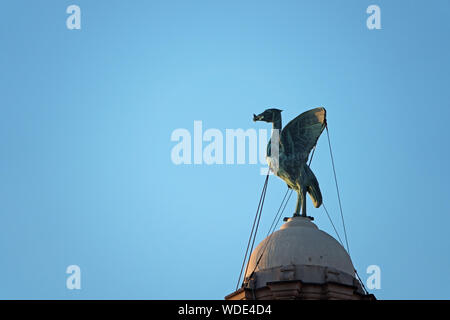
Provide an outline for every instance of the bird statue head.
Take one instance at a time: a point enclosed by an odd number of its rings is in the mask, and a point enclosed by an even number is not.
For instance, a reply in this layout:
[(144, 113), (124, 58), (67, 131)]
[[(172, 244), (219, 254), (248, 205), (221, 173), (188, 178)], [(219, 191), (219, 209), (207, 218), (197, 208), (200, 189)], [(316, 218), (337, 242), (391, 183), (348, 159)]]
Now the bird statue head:
[(282, 110), (274, 108), (271, 108), (264, 111), (264, 112), (258, 115), (253, 114), (253, 121), (258, 121), (273, 122), (278, 118), (279, 120)]

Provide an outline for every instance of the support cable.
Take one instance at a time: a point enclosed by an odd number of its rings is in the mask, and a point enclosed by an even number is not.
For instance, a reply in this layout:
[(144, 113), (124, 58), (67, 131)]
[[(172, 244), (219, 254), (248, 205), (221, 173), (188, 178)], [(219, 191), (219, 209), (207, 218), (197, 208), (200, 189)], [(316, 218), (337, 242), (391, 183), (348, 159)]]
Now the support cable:
[(342, 222), (347, 250), (350, 255), (350, 253), (348, 241), (345, 224), (344, 218), (341, 201), (336, 172), (335, 167), (333, 154), (331, 145), (329, 132), (328, 125), (326, 125), (327, 136), (328, 140), (329, 147), (333, 170), (335, 183), (336, 187), (339, 205)]
[[(268, 171), (261, 194), (259, 202), (255, 216), (248, 242), (247, 247), (243, 261), (238, 281), (236, 286), (236, 290), (238, 289), (239, 285), (247, 258), (248, 253), (250, 245), (251, 242), (254, 235), (255, 225), (260, 222), (259, 221), (258, 216), (260, 219), (263, 204), (267, 188), (268, 180), (270, 171)], [(255, 231), (255, 235), (256, 237), (256, 233)], [(253, 242), (254, 244), (254, 239)]]
[[(279, 214), (281, 209), (283, 205), (287, 195), (290, 189), (288, 188), (285, 193), (281, 203), (273, 220), (266, 237), (270, 235), (271, 231), (274, 226), (274, 225), (277, 221), (278, 214)], [(292, 193), (292, 190), (291, 191)]]
[[(348, 253), (351, 258), (349, 247), (344, 218), (341, 201), (336, 172), (333, 154), (332, 149), (329, 132), (328, 125), (326, 125), (327, 136), (332, 164), (333, 171), (336, 188), (339, 205), (342, 222), (347, 250)], [(369, 294), (369, 293), (365, 287), (363, 282), (355, 267), (354, 271), (358, 281), (359, 281), (362, 287), (365, 294)], [(342, 246), (342, 241), (333, 225), (333, 227), (340, 240)], [(324, 207), (325, 211), (326, 211), (328, 216), (329, 216), (325, 206)], [(330, 220), (332, 224), (333, 224), (331, 218), (329, 217)]]
[(355, 274), (362, 287), (364, 292), (365, 292), (366, 295), (370, 294), (369, 293), (365, 287), (362, 280), (359, 275), (356, 269), (354, 269)]
[[(259, 226), (262, 210), (265, 198), (267, 187), (266, 185), (266, 189), (264, 191), (264, 195), (263, 200), (261, 206), (260, 212), (256, 226), (256, 227), (252, 243), (251, 248), (249, 252), (249, 259), (250, 261), (250, 256), (253, 251), (253, 249), (256, 238), (257, 233)], [(246, 272), (247, 274), (248, 267), (248, 262), (244, 273), (244, 279), (245, 277)]]
[(338, 232), (328, 212), (328, 211), (325, 206), (323, 202), (322, 201), (322, 205), (324, 209), (324, 210), (326, 213), (330, 222), (331, 223), (334, 230), (338, 238), (341, 245), (343, 246), (343, 243), (341, 237), (340, 237)]
[[(273, 230), (269, 229), (270, 236), (268, 237), (264, 247), (256, 263), (254, 268), (251, 273), (250, 276), (251, 277), (256, 270), (257, 266), (258, 266), (265, 251), (270, 241), (273, 234), (273, 232), (278, 224), (285, 209), (287, 205), (292, 194), (293, 189), (289, 190), (291, 191), (286, 201), (282, 210), (279, 214), (277, 213), (276, 217), (274, 218), (277, 218), (276, 221), (275, 225), (273, 226)], [(248, 269), (248, 264), (247, 267)], [(272, 230), (272, 234), (271, 232)]]

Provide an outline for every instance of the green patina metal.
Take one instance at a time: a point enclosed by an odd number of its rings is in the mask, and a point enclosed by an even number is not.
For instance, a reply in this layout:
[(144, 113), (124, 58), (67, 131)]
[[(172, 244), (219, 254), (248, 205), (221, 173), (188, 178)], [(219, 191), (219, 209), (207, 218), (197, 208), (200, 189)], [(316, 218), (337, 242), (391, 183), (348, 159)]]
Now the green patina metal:
[(326, 126), (326, 110), (323, 108), (316, 108), (305, 112), (301, 114), (288, 123), (282, 130), (282, 123), (281, 114), (282, 110), (271, 108), (258, 115), (254, 115), (253, 121), (265, 121), (273, 124), (273, 129), (271, 138), (268, 143), (267, 150), (267, 161), (272, 172), (286, 182), (289, 188), (294, 190), (298, 193), (297, 203), (294, 216), (299, 216), (301, 210), (301, 215), (306, 217), (306, 194), (309, 194), (315, 207), (318, 208), (322, 203), (322, 196), (317, 179), (307, 163), (310, 152), (315, 146), (322, 132)]

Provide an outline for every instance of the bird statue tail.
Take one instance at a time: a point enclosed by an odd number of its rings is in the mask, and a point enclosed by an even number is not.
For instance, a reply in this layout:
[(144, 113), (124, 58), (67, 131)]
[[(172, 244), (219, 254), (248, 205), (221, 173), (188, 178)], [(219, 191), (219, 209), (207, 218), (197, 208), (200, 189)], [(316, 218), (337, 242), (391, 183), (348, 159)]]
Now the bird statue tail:
[(315, 207), (316, 208), (320, 207), (322, 203), (322, 196), (319, 185), (317, 179), (312, 171), (309, 167), (310, 166), (306, 166), (307, 169), (306, 169), (309, 180), (309, 184), (307, 187), (307, 191), (309, 194)]

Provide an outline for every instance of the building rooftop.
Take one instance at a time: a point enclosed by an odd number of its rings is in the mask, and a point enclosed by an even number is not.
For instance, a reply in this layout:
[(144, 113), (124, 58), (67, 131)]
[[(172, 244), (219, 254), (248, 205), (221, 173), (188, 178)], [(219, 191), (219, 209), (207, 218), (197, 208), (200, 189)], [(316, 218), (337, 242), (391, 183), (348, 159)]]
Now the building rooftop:
[(322, 283), (332, 280), (340, 283), (354, 286), (355, 270), (349, 255), (342, 245), (326, 232), (320, 230), (309, 218), (297, 216), (291, 218), (277, 231), (265, 238), (256, 248), (251, 255), (245, 277), (245, 283), (253, 282), (251, 286), (262, 287), (270, 282), (284, 280), (298, 280), (311, 283)]

